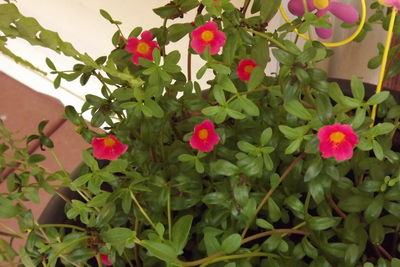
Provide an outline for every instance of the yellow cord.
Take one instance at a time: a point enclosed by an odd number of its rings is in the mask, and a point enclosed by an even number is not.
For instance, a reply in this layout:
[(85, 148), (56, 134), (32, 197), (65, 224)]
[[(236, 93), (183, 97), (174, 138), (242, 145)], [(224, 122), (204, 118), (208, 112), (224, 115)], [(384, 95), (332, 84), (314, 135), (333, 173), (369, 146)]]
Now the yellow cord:
[[(385, 45), (382, 59), (381, 66), (378, 83), (377, 85), (375, 94), (381, 92), (385, 74), (386, 66), (392, 38), (395, 21), (395, 18), (397, 13), (397, 9), (393, 7), (392, 9), (389, 26)], [(371, 115), (371, 119), (374, 121), (371, 123), (371, 127), (373, 126), (376, 116), (377, 108), (377, 104), (374, 104), (372, 110)]]
[[(365, 23), (366, 19), (366, 4), (365, 0), (361, 0), (362, 10), (362, 14), (359, 26), (358, 27), (354, 33), (346, 39), (342, 41), (338, 42), (320, 42), (327, 47), (335, 47), (344, 45), (354, 40), (356, 37), (361, 31)], [(291, 24), (292, 22), (288, 17), (282, 5), (281, 5), (279, 9), (282, 16), (286, 22)], [(295, 33), (299, 36), (307, 40), (311, 39), (307, 36), (298, 32), (298, 29), (294, 29)]]

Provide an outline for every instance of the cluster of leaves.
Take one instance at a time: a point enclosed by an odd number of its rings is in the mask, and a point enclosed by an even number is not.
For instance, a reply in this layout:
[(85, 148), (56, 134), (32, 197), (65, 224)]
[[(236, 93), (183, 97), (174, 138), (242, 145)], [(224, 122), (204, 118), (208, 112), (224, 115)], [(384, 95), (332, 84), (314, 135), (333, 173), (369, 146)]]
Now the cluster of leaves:
[[(89, 55), (80, 53), (53, 32), (43, 29), (35, 19), (22, 16), (13, 4), (0, 5), (0, 31), (8, 38), (23, 38), (32, 44), (46, 47), (73, 57), (79, 62), (68, 72), (58, 70), (50, 59), (45, 60), (56, 76), (54, 84), (79, 78), (83, 86), (91, 76), (101, 81), (101, 97), (87, 94), (85, 104), (79, 112), (67, 106), (64, 113), (87, 142), (96, 135), (82, 118), (83, 112), (92, 112), (91, 126), (97, 127), (106, 124), (106, 129), (130, 148), (121, 158), (101, 167), (88, 150), (82, 153), (84, 166), (77, 178), (66, 186), (82, 197), (68, 201), (65, 208), (67, 217), (80, 225), (51, 225), (22, 227), (21, 231), (29, 234), (20, 256), (26, 266), (44, 265), (53, 267), (58, 261), (66, 265), (81, 266), (96, 255), (107, 254), (115, 266), (133, 265), (158, 266), (164, 262), (169, 266), (264, 266), (387, 266), (399, 264), (398, 235), (400, 212), (400, 153), (391, 147), (399, 126), (400, 106), (386, 91), (366, 98), (363, 83), (357, 78), (351, 79), (351, 91), (344, 93), (337, 83), (327, 81), (327, 73), (314, 65), (333, 53), (316, 41), (307, 41), (302, 47), (285, 38), (294, 26), (286, 24), (272, 33), (266, 26), (279, 7), (274, 1), (252, 1), (250, 18), (244, 15), (251, 1), (245, 1), (244, 8), (237, 8), (227, 1), (176, 0), (154, 10), (164, 21), (163, 26), (151, 30), (161, 48), (153, 51), (153, 61), (139, 58), (140, 66), (132, 64), (130, 54), (124, 50), (126, 39), (118, 27), (120, 23), (102, 9), (101, 15), (118, 28), (112, 39), (115, 48), (110, 54), (94, 60)], [(196, 74), (197, 80), (207, 79), (208, 88), (204, 88), (179, 66), (181, 55), (179, 51), (166, 51), (165, 46), (180, 40), (194, 29), (210, 20), (217, 21), (227, 37), (222, 53), (211, 57), (207, 49), (201, 56), (205, 63)], [(321, 159), (316, 132), (322, 127), (336, 122), (351, 125), (358, 135), (359, 144), (351, 160), (339, 163), (332, 159)], [(195, 152), (188, 144), (193, 126), (208, 118), (215, 122), (220, 142), (211, 153)], [(258, 63), (247, 84), (236, 77), (235, 68), (242, 58), (251, 58)], [(15, 200), (25, 201), (22, 197), (10, 193), (0, 198), (0, 217), (4, 217), (3, 205), (13, 206)], [(271, 59), (270, 51), (280, 64), (279, 73), (266, 76), (264, 69)], [(197, 9), (193, 23), (166, 23)], [(308, 14), (300, 23), (304, 31), (311, 25), (321, 25), (319, 20)], [(371, 128), (371, 108), (379, 103), (377, 124)], [(12, 248), (5, 241), (0, 241), (6, 256), (13, 259)], [(41, 124), (38, 134), (30, 139), (46, 139)], [(134, 28), (128, 37), (139, 36), (142, 28)], [(19, 193), (26, 191), (32, 184), (19, 184)], [(22, 218), (24, 213), (18, 211), (8, 217)], [(211, 78), (204, 75), (208, 69), (213, 73)], [(25, 160), (36, 156), (24, 154)], [(41, 231), (30, 231), (36, 227)]]

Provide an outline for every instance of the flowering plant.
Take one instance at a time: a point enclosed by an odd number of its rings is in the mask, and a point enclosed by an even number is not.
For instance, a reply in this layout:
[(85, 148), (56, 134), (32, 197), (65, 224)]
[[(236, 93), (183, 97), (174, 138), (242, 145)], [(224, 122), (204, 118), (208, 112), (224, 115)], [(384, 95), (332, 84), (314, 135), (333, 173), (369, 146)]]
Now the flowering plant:
[[(399, 144), (394, 142), (399, 126), (400, 107), (388, 91), (381, 91), (384, 78), (400, 71), (395, 61), (386, 73), (387, 57), (399, 50), (390, 46), (397, 11), (396, 0), (371, 4), (374, 14), (366, 21), (364, 0), (361, 14), (338, 1), (282, 1), (296, 17), (290, 19), (280, 1), (245, 0), (241, 8), (226, 0), (175, 0), (153, 11), (164, 20), (163, 26), (151, 29), (136, 28), (127, 36), (117, 27), (120, 23), (102, 9), (100, 14), (118, 28), (111, 41), (115, 47), (108, 55), (95, 59), (78, 51), (54, 32), (43, 28), (35, 19), (23, 16), (13, 3), (0, 4), (0, 45), (7, 54), (18, 59), (5, 45), (8, 38), (22, 38), (34, 45), (46, 47), (78, 60), (71, 73), (59, 70), (49, 58), (45, 60), (55, 76), (54, 85), (79, 78), (83, 86), (90, 77), (100, 80), (102, 97), (88, 94), (81, 111), (67, 105), (64, 115), (77, 127), (77, 131), (92, 147), (81, 154), (84, 165), (75, 180), (64, 170), (51, 174), (40, 165), (43, 155), (29, 155), (26, 148), (17, 146), (7, 130), (0, 124), (0, 164), (13, 167), (17, 161), (21, 166), (7, 181), (9, 192), (0, 195), (0, 218), (17, 218), (20, 230), (3, 225), (0, 235), (11, 238), (10, 242), (0, 239), (0, 259), (11, 263), (17, 258), (26, 266), (86, 266), (90, 265), (107, 266), (347, 266), (399, 266), (398, 234), (400, 222), (400, 166)], [(367, 97), (362, 80), (352, 77), (350, 91), (344, 92), (337, 83), (327, 81), (328, 74), (315, 65), (332, 55), (331, 46), (344, 45), (356, 38), (360, 41), (371, 23), (381, 23), (388, 31), (388, 40), (369, 66), (382, 69), (376, 93)], [(72, 223), (41, 224), (24, 205), (24, 201), (35, 201), (40, 187), (65, 199), (65, 214)], [(323, 38), (330, 32), (329, 12), (358, 28), (347, 40), (336, 43), (321, 42), (306, 34), (314, 26)], [(28, 137), (27, 141), (38, 140), (43, 147), (51, 148), (53, 144), (43, 133), (44, 122), (39, 125), (39, 133)], [(275, 29), (270, 29), (267, 24), (280, 10), (288, 22)], [(198, 55), (204, 64), (192, 78), (191, 57)], [(265, 67), (274, 57), (280, 65), (278, 73), (266, 74)], [(183, 41), (189, 42), (189, 51), (171, 51), (174, 42)], [(25, 240), (25, 245), (15, 251), (11, 241), (17, 238)], [(180, 65), (182, 53), (188, 54), (188, 67), (184, 71)], [(58, 188), (67, 188), (80, 196), (71, 199)], [(293, 33), (308, 40), (300, 44), (287, 36)], [(175, 19), (187, 16), (194, 19), (191, 23), (175, 23)], [(81, 117), (86, 111), (92, 113), (90, 124)], [(104, 133), (96, 132), (90, 127), (103, 127)]]

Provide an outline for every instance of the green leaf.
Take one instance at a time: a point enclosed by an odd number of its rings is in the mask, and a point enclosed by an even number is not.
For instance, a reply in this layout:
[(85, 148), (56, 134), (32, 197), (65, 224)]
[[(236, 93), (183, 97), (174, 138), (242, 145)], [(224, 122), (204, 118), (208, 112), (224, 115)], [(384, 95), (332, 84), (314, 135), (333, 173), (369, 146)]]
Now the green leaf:
[(317, 177), (321, 171), (323, 167), (323, 165), (322, 160), (320, 156), (316, 156), (313, 161), (308, 168), (304, 176), (304, 181), (307, 182), (308, 182)]
[(114, 21), (111, 16), (108, 12), (102, 9), (100, 9), (100, 13), (102, 17), (109, 21), (109, 22), (114, 23)]
[(56, 70), (56, 68), (54, 64), (50, 59), (46, 57), (46, 60), (45, 60), (48, 67), (53, 70)]
[(229, 78), (228, 76), (224, 75), (223, 76), (219, 76), (221, 77), (218, 82), (218, 83), (223, 89), (224, 90), (234, 94), (237, 93), (237, 89), (233, 82)]
[(216, 63), (208, 63), (208, 64), (216, 73), (224, 75), (225, 73), (225, 75), (229, 75), (231, 73), (231, 69), (228, 67), (222, 64)]
[(118, 159), (110, 162), (110, 163), (105, 169), (110, 172), (121, 172), (126, 171), (126, 170), (128, 166), (128, 161), (123, 159)]
[(164, 114), (164, 110), (158, 105), (158, 103), (151, 99), (146, 99), (145, 102), (146, 107), (148, 107), (151, 111), (152, 115), (156, 117), (157, 118), (163, 118)]
[(117, 227), (110, 229), (100, 234), (102, 238), (103, 241), (108, 243), (115, 247), (119, 254), (121, 255), (124, 249), (128, 243), (128, 240), (134, 238), (136, 234), (135, 233), (135, 232), (127, 228)]
[(351, 81), (351, 89), (353, 97), (357, 99), (362, 101), (364, 100), (365, 92), (364, 86), (361, 80), (354, 76), (352, 76)]
[(231, 117), (235, 119), (240, 120), (246, 118), (246, 116), (242, 113), (235, 110), (234, 109), (226, 108), (226, 113)]
[(341, 218), (329, 217), (312, 217), (307, 220), (307, 226), (312, 230), (316, 231), (320, 231), (325, 230), (331, 228), (335, 226), (340, 223)]
[(375, 94), (368, 99), (367, 104), (371, 105), (378, 104), (382, 103), (383, 102), (389, 97), (390, 93), (387, 91), (382, 91), (382, 92)]
[(174, 225), (173, 224), (172, 231), (172, 242), (175, 248), (179, 255), (183, 253), (183, 250), (187, 242), (189, 235), (193, 219), (193, 215), (185, 215), (178, 219)]
[(355, 115), (352, 122), (352, 127), (355, 129), (359, 128), (364, 122), (366, 117), (366, 110), (364, 108), (358, 107), (360, 108), (357, 108)]
[(383, 241), (385, 236), (385, 232), (382, 223), (378, 220), (374, 220), (369, 226), (369, 235), (373, 244), (382, 244)]
[(173, 24), (169, 27), (168, 28), (168, 39), (173, 42), (177, 42), (178, 41), (193, 30), (193, 26), (189, 23), (175, 23), (177, 24)]
[(216, 85), (216, 87), (215, 85), (212, 91), (214, 96), (214, 97), (219, 104), (222, 105), (226, 104), (226, 102), (225, 95), (223, 90), (220, 86)]
[(221, 245), (222, 250), (226, 253), (229, 254), (234, 252), (238, 249), (240, 248), (242, 239), (240, 235), (236, 233), (230, 235), (226, 238), (223, 241)]
[(250, 91), (256, 89), (262, 82), (265, 76), (264, 70), (262, 67), (258, 66), (256, 66), (253, 70), (251, 74), (250, 78), (247, 84), (248, 91)]
[(178, 255), (175, 249), (170, 245), (163, 243), (159, 241), (147, 240), (142, 240), (141, 242), (141, 246), (145, 247), (152, 255), (168, 263), (177, 263), (178, 261), (177, 257)]
[(260, 144), (263, 146), (267, 145), (267, 144), (270, 140), (272, 136), (272, 130), (269, 126), (269, 128), (266, 128), (262, 133), (260, 137)]
[(262, 248), (267, 251), (270, 252), (271, 252), (278, 248), (278, 247), (282, 241), (282, 235), (280, 234), (273, 234), (262, 244)]
[(295, 60), (295, 57), (287, 52), (279, 49), (274, 49), (273, 48), (272, 53), (279, 62), (285, 65), (292, 66)]
[(376, 140), (372, 140), (372, 145), (373, 151), (375, 155), (378, 160), (383, 160), (384, 158), (384, 154), (383, 150), (381, 146)]
[(313, 117), (311, 113), (297, 100), (294, 99), (284, 104), (284, 107), (287, 112), (304, 120), (312, 120)]
[(96, 160), (93, 157), (87, 150), (83, 150), (82, 153), (82, 158), (85, 164), (92, 170), (98, 170), (98, 164)]
[(365, 210), (368, 206), (372, 200), (368, 197), (360, 195), (350, 195), (345, 198), (339, 201), (338, 205), (343, 211), (348, 212), (359, 212)]
[(276, 14), (278, 10), (281, 3), (281, 0), (276, 0), (274, 1), (261, 1), (260, 12), (261, 18), (263, 22), (264, 23), (268, 23)]
[(207, 107), (203, 109), (202, 108), (202, 113), (207, 116), (212, 116), (217, 114), (221, 109), (221, 107), (219, 106), (209, 106), (211, 107)]
[(295, 74), (298, 80), (301, 84), (306, 85), (310, 83), (310, 77), (308, 73), (302, 68), (295, 68)]
[(25, 249), (26, 248), (21, 247), (19, 252), (19, 256), (21, 261), (23, 265), (23, 266), (28, 267), (34, 267), (36, 266), (32, 260), (29, 256)]
[(359, 257), (359, 247), (355, 244), (350, 244), (347, 249), (345, 253), (344, 261), (345, 261), (346, 266), (355, 266), (356, 262)]
[(256, 218), (256, 225), (261, 228), (265, 229), (270, 230), (274, 229), (273, 225), (267, 221), (263, 219), (258, 218), (257, 220)]
[(313, 60), (316, 55), (317, 51), (316, 48), (312, 47), (308, 47), (310, 48), (305, 49), (301, 54), (297, 56), (297, 61), (302, 63), (306, 63)]
[(316, 259), (318, 256), (318, 251), (309, 241), (307, 237), (304, 237), (301, 242), (301, 245), (303, 249), (307, 256), (313, 259)]
[(375, 137), (375, 136), (388, 134), (388, 133), (392, 132), (395, 127), (393, 124), (384, 122), (386, 123), (379, 123), (369, 130), (370, 134)]
[(208, 256), (212, 255), (221, 251), (221, 246), (218, 241), (216, 237), (213, 234), (209, 233), (205, 233), (204, 238), (204, 242)]
[(382, 211), (384, 203), (384, 195), (382, 194), (378, 194), (374, 199), (368, 206), (364, 213), (364, 216), (367, 223), (370, 223), (375, 220), (379, 217)]
[(325, 198), (324, 194), (324, 190), (323, 185), (321, 180), (317, 179), (314, 179), (308, 183), (309, 189), (309, 191), (314, 200), (317, 204), (321, 203)]
[(267, 205), (268, 209), (268, 217), (271, 222), (275, 222), (279, 220), (281, 217), (281, 212), (280, 208), (271, 197), (268, 201)]
[(46, 159), (46, 157), (40, 154), (33, 154), (29, 156), (28, 160), (28, 164), (35, 164), (42, 161)]
[(21, 210), (20, 209), (17, 205), (16, 207), (11, 200), (0, 195), (0, 218), (7, 218), (5, 219), (11, 218), (19, 214)]
[(297, 151), (299, 148), (303, 140), (302, 138), (297, 138), (299, 139), (296, 139), (290, 143), (288, 147), (286, 148), (285, 153), (286, 154), (291, 154)]
[(247, 98), (245, 97), (239, 96), (238, 99), (241, 106), (246, 113), (251, 116), (259, 116), (260, 114), (260, 113), (259, 109), (257, 105)]
[(82, 123), (82, 121), (79, 115), (73, 106), (66, 106), (65, 109), (65, 115), (68, 120), (72, 123), (77, 126), (80, 126)]
[(225, 160), (220, 159), (216, 161), (211, 163), (211, 168), (215, 174), (220, 175), (230, 176), (235, 174), (238, 173), (239, 169), (238, 167), (230, 162)]
[(253, 145), (245, 141), (239, 141), (237, 144), (238, 148), (242, 151), (248, 153), (254, 153), (257, 149), (258, 148)]

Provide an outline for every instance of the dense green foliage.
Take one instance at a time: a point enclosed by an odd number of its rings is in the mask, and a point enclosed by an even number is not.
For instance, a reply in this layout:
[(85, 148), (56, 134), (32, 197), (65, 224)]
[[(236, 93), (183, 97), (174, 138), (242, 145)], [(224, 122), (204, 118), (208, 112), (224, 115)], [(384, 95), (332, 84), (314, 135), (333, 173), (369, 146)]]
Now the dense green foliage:
[[(164, 20), (163, 26), (151, 30), (161, 48), (153, 51), (154, 62), (141, 58), (139, 66), (132, 64), (130, 53), (124, 50), (126, 38), (139, 35), (143, 30), (138, 26), (126, 37), (118, 28), (119, 23), (102, 9), (100, 14), (118, 29), (112, 38), (114, 48), (109, 55), (94, 59), (75, 50), (70, 43), (62, 41), (57, 33), (43, 28), (34, 18), (24, 17), (13, 4), (0, 4), (0, 46), (10, 38), (22, 38), (34, 45), (43, 46), (78, 60), (70, 72), (59, 70), (49, 58), (45, 62), (55, 75), (54, 86), (59, 87), (61, 81), (79, 79), (84, 86), (90, 78), (101, 81), (101, 97), (87, 94), (85, 104), (79, 112), (69, 105), (64, 114), (77, 128), (77, 132), (88, 142), (96, 135), (82, 117), (86, 111), (92, 114), (91, 127), (106, 125), (105, 129), (130, 148), (120, 159), (99, 166), (89, 150), (82, 153), (84, 165), (75, 181), (63, 170), (53, 174), (41, 167), (42, 155), (28, 155), (26, 147), (17, 146), (6, 128), (0, 127), (0, 168), (18, 166), (17, 172), (7, 178), (9, 193), (0, 195), (0, 218), (18, 218), (21, 227), (10, 237), (26, 239), (26, 246), (16, 253), (7, 241), (0, 238), (0, 261), (11, 261), (18, 253), (24, 266), (54, 266), (58, 261), (67, 266), (83, 266), (100, 253), (107, 254), (115, 266), (207, 266), (243, 267), (251, 266), (400, 266), (398, 240), (400, 224), (400, 149), (391, 145), (399, 127), (400, 106), (387, 91), (366, 98), (363, 82), (354, 77), (351, 81), (351, 92), (344, 93), (336, 83), (327, 81), (327, 73), (315, 66), (333, 53), (316, 40), (299, 45), (287, 38), (296, 25), (306, 31), (310, 27), (327, 24), (309, 13), (305, 22), (300, 18), (271, 32), (267, 23), (277, 12), (280, 1), (246, 1), (243, 8), (234, 7), (228, 0), (219, 1), (175, 0), (153, 11)], [(205, 65), (191, 77), (191, 69), (183, 70), (180, 65), (182, 53), (191, 56), (195, 51), (171, 51), (169, 47), (209, 20), (215, 20), (227, 37), (222, 53), (210, 56), (207, 49), (201, 56)], [(65, 213), (76, 225), (40, 225), (23, 205), (25, 201), (38, 201), (38, 189), (42, 188), (51, 193), (63, 194), (58, 188), (66, 187), (81, 194), (81, 199), (66, 200)], [(351, 125), (360, 138), (352, 159), (344, 162), (321, 158), (316, 132), (322, 127), (336, 122)], [(188, 142), (195, 125), (206, 119), (212, 119), (221, 140), (211, 153), (193, 151)], [(243, 82), (235, 75), (238, 61), (245, 58), (254, 59), (257, 63), (249, 82)], [(38, 140), (46, 149), (52, 150), (53, 143), (43, 134), (44, 122), (28, 141)], [(280, 63), (279, 73), (266, 75), (264, 70), (272, 56)], [(378, 115), (375, 126), (371, 127), (370, 113), (373, 104), (379, 104)], [(179, 17), (193, 17), (193, 23), (179, 23)], [(384, 21), (383, 8), (375, 6), (377, 11)], [(244, 16), (248, 8), (252, 15)]]

